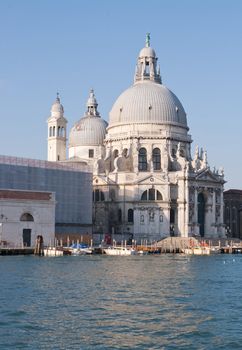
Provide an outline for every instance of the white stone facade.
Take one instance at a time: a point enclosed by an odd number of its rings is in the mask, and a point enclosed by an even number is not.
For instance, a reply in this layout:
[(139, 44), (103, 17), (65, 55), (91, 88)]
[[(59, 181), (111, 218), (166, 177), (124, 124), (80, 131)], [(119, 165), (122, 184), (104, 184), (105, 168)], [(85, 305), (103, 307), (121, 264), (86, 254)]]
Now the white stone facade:
[[(141, 50), (137, 62), (134, 84), (120, 95), (111, 109), (107, 134), (95, 136), (95, 140), (99, 139), (99, 143), (92, 143), (96, 147), (92, 162), (93, 166), (93, 233), (101, 238), (111, 234), (116, 240), (156, 241), (168, 236), (181, 236), (224, 237), (223, 212), (223, 194), (224, 176), (223, 171), (211, 170), (207, 161), (207, 153), (197, 148), (193, 158), (191, 154), (191, 146), (192, 140), (189, 131), (186, 114), (180, 101), (171, 91), (162, 84), (155, 51), (151, 48), (147, 37), (146, 47)], [(71, 150), (69, 147), (69, 158), (77, 156), (85, 160), (91, 143), (81, 143), (71, 141)], [(86, 140), (92, 134), (89, 130), (85, 135)], [(73, 141), (73, 131), (69, 136)], [(79, 124), (84, 123), (84, 117)], [(100, 130), (96, 125), (95, 130)]]

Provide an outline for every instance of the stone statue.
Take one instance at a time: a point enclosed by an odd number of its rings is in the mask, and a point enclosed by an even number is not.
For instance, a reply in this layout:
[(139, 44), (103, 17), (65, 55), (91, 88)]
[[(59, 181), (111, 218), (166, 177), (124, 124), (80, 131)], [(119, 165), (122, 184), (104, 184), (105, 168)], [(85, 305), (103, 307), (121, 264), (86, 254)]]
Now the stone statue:
[(150, 47), (150, 33), (147, 33), (146, 36), (146, 47)]

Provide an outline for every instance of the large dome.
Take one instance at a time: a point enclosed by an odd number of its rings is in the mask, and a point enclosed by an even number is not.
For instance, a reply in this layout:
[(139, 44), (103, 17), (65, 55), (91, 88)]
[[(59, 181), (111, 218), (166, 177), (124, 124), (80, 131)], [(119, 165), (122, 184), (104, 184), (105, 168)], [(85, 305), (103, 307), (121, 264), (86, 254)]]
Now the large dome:
[(138, 82), (123, 92), (118, 98), (114, 104), (110, 113), (109, 126), (114, 126), (114, 124), (141, 123), (151, 123), (174, 124), (178, 124), (187, 127), (187, 123), (186, 114), (182, 105), (178, 98), (167, 88), (163, 85), (147, 80), (148, 81)]
[(96, 145), (102, 145), (106, 134), (107, 122), (102, 119), (99, 114), (97, 110), (98, 105), (93, 90), (91, 90), (87, 103), (87, 110), (84, 116), (77, 122), (75, 124), (72, 128), (69, 135), (69, 147)]
[(155, 123), (172, 125), (188, 129), (186, 114), (182, 105), (178, 98), (166, 87), (161, 82), (160, 69), (157, 63), (158, 58), (157, 58), (154, 50), (150, 46), (150, 37), (147, 33), (146, 42), (146, 46), (140, 51), (137, 62), (136, 68), (134, 85), (123, 92), (118, 98), (111, 109), (109, 121), (109, 129), (117, 125), (147, 123)]

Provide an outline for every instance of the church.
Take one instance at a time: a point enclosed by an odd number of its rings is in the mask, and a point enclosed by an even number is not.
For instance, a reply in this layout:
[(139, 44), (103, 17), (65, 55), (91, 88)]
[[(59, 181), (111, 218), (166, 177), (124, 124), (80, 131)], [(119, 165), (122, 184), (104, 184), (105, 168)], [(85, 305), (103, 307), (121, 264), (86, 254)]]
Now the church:
[(147, 33), (145, 46), (138, 55), (134, 77), (134, 83), (117, 98), (110, 111), (108, 124), (99, 114), (97, 100), (93, 90), (91, 90), (83, 117), (74, 124), (70, 131), (67, 144), (67, 122), (59, 96), (53, 104), (48, 122), (48, 161), (61, 162), (77, 162), (92, 170), (93, 176), (93, 237), (103, 239), (107, 237), (117, 240), (134, 240), (138, 243), (145, 240), (149, 242), (157, 241), (170, 236), (187, 237), (221, 238), (225, 236), (225, 229), (223, 221), (223, 193), (225, 180), (223, 169), (211, 170), (207, 160), (207, 152), (201, 148), (196, 147), (194, 156), (191, 152), (192, 139), (189, 130), (186, 112), (176, 95), (162, 83), (159, 65), (155, 50), (150, 46), (150, 37)]

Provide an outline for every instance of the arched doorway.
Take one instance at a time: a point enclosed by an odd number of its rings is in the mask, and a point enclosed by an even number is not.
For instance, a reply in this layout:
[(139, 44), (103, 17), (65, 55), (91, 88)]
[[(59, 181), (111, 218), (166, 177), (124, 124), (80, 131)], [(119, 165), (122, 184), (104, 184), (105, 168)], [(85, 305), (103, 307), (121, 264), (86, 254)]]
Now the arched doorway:
[(197, 201), (198, 207), (197, 205), (198, 211), (198, 216), (199, 232), (201, 237), (204, 237), (205, 231), (205, 199), (203, 193), (199, 193), (198, 196)]
[[(28, 247), (32, 246), (31, 245), (31, 229), (29, 228), (24, 228), (22, 233), (23, 245), (23, 246)], [(33, 216), (29, 213), (25, 213), (21, 215), (20, 220), (20, 221), (25, 222), (33, 222), (34, 220)]]

